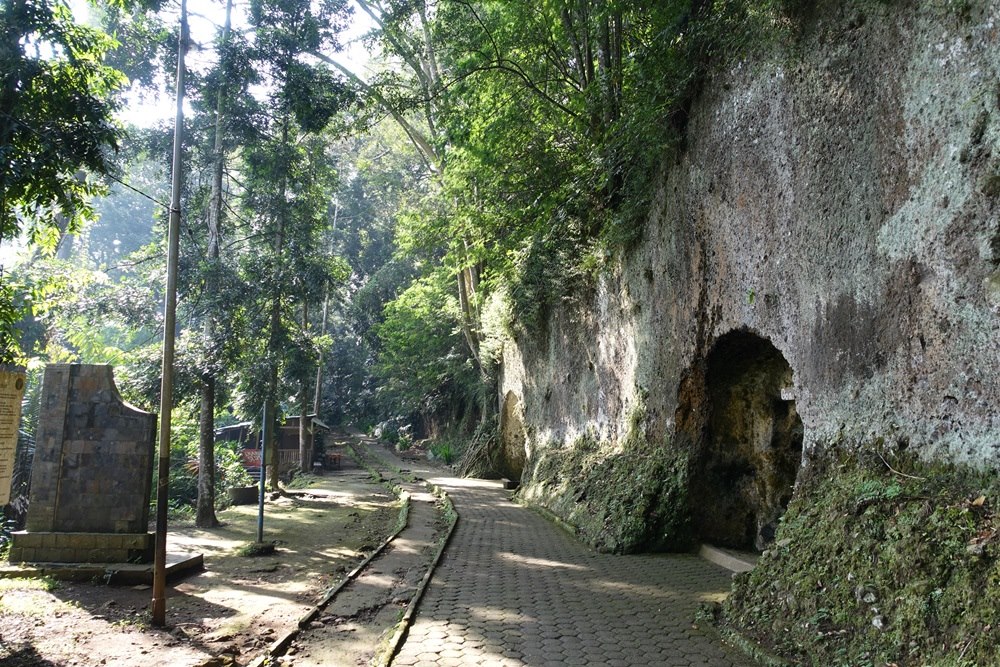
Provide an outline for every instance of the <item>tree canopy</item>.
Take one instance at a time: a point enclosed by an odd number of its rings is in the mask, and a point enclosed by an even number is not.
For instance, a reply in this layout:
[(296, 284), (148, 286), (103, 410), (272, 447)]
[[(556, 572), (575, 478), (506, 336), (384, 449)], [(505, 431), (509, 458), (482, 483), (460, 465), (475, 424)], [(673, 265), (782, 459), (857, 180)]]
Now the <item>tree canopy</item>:
[[(706, 70), (778, 26), (781, 7), (763, 0), (672, 0), (652, 6), (633, 0), (261, 0), (220, 2), (232, 19), (213, 27), (216, 38), (200, 42), (185, 133), (186, 171), (181, 266), (178, 404), (201, 412), (203, 470), (216, 420), (255, 419), (266, 402), (275, 416), (308, 412), (317, 380), (320, 414), (330, 420), (372, 426), (382, 423), (426, 436), (463, 438), (496, 415), (496, 369), (504, 341), (540, 328), (550, 305), (589, 286), (601, 264), (639, 239), (655, 183), (684, 137), (686, 110)], [(104, 28), (80, 25), (60, 0), (16, 0), (3, 4), (0, 121), (3, 168), (2, 240), (25, 234), (32, 246), (52, 246), (69, 231), (82, 234), (60, 257), (17, 265), (18, 282), (3, 281), (0, 319), (11, 342), (19, 318), (27, 358), (116, 361), (137, 400), (153, 403), (163, 214), (157, 178), (163, 174), (169, 136), (158, 128), (125, 129), (113, 120), (126, 79), (153, 89), (168, 79), (157, 66), (169, 52), (170, 7), (111, 2), (98, 16)], [(361, 18), (371, 27), (363, 38), (372, 60), (362, 70), (344, 60), (345, 30)], [(127, 173), (133, 189), (100, 190), (100, 175)]]

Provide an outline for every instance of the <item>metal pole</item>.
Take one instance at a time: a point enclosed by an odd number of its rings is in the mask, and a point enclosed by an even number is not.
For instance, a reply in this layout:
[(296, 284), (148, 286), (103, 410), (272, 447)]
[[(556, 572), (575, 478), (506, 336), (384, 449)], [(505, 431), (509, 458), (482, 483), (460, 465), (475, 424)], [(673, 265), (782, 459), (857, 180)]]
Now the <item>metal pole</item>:
[(172, 162), (172, 186), (168, 228), (167, 269), (164, 312), (164, 331), (161, 382), (156, 530), (153, 579), (152, 624), (158, 627), (165, 626), (166, 535), (167, 531), (167, 508), (170, 453), (170, 438), (176, 317), (176, 294), (179, 245), (182, 141), (184, 84), (184, 57), (187, 34), (186, 0), (181, 0), (180, 29), (177, 68), (175, 129)]
[(271, 429), (270, 420), (270, 416), (268, 412), (268, 401), (265, 401), (263, 409), (260, 452), (261, 456), (260, 463), (258, 510), (257, 535), (257, 543), (263, 543), (264, 498), (265, 490), (266, 450), (266, 443)]

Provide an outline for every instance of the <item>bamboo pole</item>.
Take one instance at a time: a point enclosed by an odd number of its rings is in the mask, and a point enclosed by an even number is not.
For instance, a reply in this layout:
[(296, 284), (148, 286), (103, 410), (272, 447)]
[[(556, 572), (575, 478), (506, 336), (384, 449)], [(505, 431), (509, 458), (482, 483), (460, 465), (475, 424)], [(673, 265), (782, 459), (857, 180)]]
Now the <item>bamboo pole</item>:
[(186, 0), (181, 0), (179, 42), (177, 68), (175, 129), (172, 162), (172, 185), (168, 229), (168, 242), (164, 316), (164, 330), (161, 381), (159, 441), (159, 459), (157, 491), (156, 537), (154, 556), (152, 615), (152, 624), (157, 627), (165, 626), (166, 535), (167, 531), (167, 507), (170, 455), (170, 442), (176, 315), (177, 272), (179, 253), (180, 201), (182, 180), (181, 173), (184, 84), (184, 56), (187, 44), (187, 25)]

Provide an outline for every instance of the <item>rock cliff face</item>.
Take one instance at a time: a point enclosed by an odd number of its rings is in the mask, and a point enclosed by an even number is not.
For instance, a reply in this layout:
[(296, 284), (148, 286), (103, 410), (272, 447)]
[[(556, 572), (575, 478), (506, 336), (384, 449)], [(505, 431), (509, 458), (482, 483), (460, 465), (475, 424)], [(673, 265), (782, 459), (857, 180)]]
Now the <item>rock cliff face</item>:
[(694, 537), (732, 546), (762, 548), (770, 541), (802, 468), (833, 450), (874, 450), (888, 458), (904, 450), (930, 459), (987, 468), (1000, 464), (1000, 2), (849, 3), (804, 19), (801, 37), (765, 56), (752, 57), (710, 77), (692, 108), (684, 150), (664, 168), (663, 180), (640, 245), (600, 277), (595, 288), (551, 312), (544, 331), (506, 346), (501, 377), (501, 436), (511, 474), (522, 474), (522, 496), (561, 515), (598, 547), (617, 550), (682, 546)]

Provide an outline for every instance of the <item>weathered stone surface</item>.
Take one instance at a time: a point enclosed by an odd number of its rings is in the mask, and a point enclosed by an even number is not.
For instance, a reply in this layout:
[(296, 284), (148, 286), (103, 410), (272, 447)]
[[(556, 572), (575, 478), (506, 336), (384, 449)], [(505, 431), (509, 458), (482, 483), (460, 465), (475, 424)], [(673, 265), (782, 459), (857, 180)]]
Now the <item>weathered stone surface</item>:
[(19, 531), (13, 534), (14, 540), (11, 551), (11, 561), (16, 562), (26, 561), (66, 563), (111, 562), (148, 562), (153, 551), (154, 543), (154, 534), (146, 532), (133, 534), (125, 533), (114, 534), (110, 533), (40, 532)]
[[(707, 360), (718, 342), (732, 331), (748, 332), (772, 346), (792, 371), (789, 385), (776, 388), (801, 421), (804, 462), (828, 447), (878, 442), (919, 451), (921, 455), (985, 467), (1000, 464), (1000, 290), (1000, 200), (989, 186), (1000, 172), (1000, 2), (972, 3), (967, 17), (933, 2), (833, 5), (809, 21), (800, 42), (786, 51), (740, 63), (710, 78), (691, 110), (685, 150), (667, 170), (640, 246), (602, 275), (594, 292), (564, 301), (551, 312), (540, 337), (525, 336), (505, 348), (500, 386), (501, 405), (517, 405), (524, 429), (503, 429), (508, 449), (525, 437), (524, 495), (568, 518), (568, 507), (588, 504), (577, 485), (554, 486), (532, 476), (540, 461), (584, 439), (605, 443), (607, 457), (622, 451), (642, 412), (642, 435), (651, 442), (691, 453), (691, 485), (697, 483), (700, 452), (720, 446), (705, 438), (712, 405), (706, 387)], [(633, 496), (649, 488), (636, 484)]]
[[(149, 554), (151, 542), (147, 535), (156, 421), (155, 416), (124, 404), (115, 387), (110, 366), (56, 364), (46, 367), (42, 391), (42, 405), (32, 471), (31, 493), (25, 533), (15, 534), (10, 560), (104, 561), (133, 560)], [(47, 544), (43, 537), (57, 534), (76, 534), (73, 545)], [(97, 538), (102, 535), (107, 536), (103, 543)], [(143, 544), (134, 544), (135, 539), (141, 539)]]

